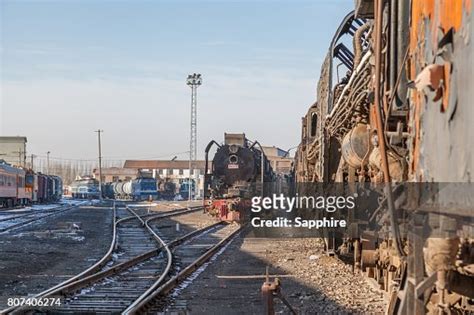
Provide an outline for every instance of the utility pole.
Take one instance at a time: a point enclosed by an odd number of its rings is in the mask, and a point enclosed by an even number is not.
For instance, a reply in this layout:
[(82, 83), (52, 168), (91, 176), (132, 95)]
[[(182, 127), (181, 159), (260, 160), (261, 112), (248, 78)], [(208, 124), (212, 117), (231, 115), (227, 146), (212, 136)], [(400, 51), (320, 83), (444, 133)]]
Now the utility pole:
[[(197, 89), (202, 83), (202, 79), (200, 74), (193, 73), (193, 74), (188, 75), (186, 83), (191, 89), (191, 111), (190, 134), (190, 147), (189, 166), (189, 170), (190, 176), (188, 185), (189, 191), (189, 200), (193, 199), (192, 198), (191, 183), (191, 179), (193, 176), (193, 164), (197, 158)], [(197, 185), (197, 179), (196, 181), (196, 187)]]
[(52, 152), (48, 151), (47, 152), (47, 175), (50, 175), (50, 159), (49, 161), (50, 153)]
[(31, 162), (30, 167), (33, 172), (34, 169), (34, 161), (35, 155), (33, 154), (31, 154)]
[(102, 164), (101, 145), (101, 133), (104, 131), (99, 129), (96, 131), (98, 135), (98, 151), (99, 157), (98, 155), (99, 165), (99, 197), (102, 202), (103, 197), (102, 192)]
[[(19, 151), (14, 151), (10, 153), (13, 154), (18, 154), (18, 166), (21, 167), (25, 166), (25, 163), (22, 163), (22, 154), (23, 152), (20, 147)], [(6, 155), (8, 154), (3, 154)]]

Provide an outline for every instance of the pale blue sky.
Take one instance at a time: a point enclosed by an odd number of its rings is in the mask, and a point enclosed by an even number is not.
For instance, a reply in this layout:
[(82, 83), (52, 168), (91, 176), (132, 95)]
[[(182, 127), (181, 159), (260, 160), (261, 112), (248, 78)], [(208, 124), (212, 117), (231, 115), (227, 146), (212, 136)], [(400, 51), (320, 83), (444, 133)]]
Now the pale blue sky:
[[(4, 135), (23, 135), (28, 137), (29, 153), (41, 154), (50, 150), (53, 156), (73, 158), (92, 158), (96, 157), (95, 128), (104, 129), (104, 155), (108, 158), (140, 158), (170, 155), (188, 150), (190, 89), (184, 84), (187, 73), (200, 72), (203, 76), (203, 86), (198, 89), (198, 135), (200, 152), (211, 139), (222, 141), (224, 132), (245, 132), (250, 139), (256, 139), (265, 144), (289, 148), (299, 142), (301, 117), (315, 98), (315, 88), (323, 59), (332, 36), (343, 17), (354, 7), (352, 1), (106, 1), (0, 1), (1, 19), (1, 108), (0, 133)], [(21, 115), (21, 123), (16, 122)]]

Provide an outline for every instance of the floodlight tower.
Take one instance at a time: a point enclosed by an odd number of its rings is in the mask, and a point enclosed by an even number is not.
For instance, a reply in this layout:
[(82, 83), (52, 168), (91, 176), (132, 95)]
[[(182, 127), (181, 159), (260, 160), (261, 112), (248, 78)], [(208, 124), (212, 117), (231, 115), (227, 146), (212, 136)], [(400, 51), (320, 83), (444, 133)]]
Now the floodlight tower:
[[(197, 89), (202, 83), (201, 74), (194, 73), (187, 76), (186, 84), (191, 88), (191, 109), (190, 132), (190, 144), (189, 167), (189, 182), (188, 182), (189, 200), (193, 199), (192, 198), (191, 183), (191, 179), (193, 176), (193, 165), (197, 158)], [(197, 185), (197, 179), (196, 182)]]

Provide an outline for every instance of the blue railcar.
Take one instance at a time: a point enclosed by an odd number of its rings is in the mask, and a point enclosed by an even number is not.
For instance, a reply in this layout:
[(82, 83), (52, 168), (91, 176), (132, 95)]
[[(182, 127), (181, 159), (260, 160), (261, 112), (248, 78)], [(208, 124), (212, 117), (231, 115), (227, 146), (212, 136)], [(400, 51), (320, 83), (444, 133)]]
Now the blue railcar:
[(72, 197), (78, 199), (99, 199), (99, 184), (97, 180), (89, 176), (87, 176), (77, 179), (71, 183), (71, 189)]
[(137, 201), (150, 200), (150, 199), (155, 200), (158, 198), (157, 183), (155, 179), (146, 177), (142, 177), (136, 179), (132, 181), (132, 199)]
[(179, 193), (183, 199), (189, 199), (190, 190), (191, 188), (191, 198), (194, 199), (195, 191), (195, 181), (192, 179), (186, 179), (182, 181), (180, 185)]

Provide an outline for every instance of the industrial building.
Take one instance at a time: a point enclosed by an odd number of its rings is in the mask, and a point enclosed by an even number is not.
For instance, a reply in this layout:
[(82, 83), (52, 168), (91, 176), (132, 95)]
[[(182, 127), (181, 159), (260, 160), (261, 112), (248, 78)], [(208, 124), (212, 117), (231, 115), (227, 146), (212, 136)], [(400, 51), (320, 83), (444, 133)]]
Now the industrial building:
[(291, 167), (293, 162), (293, 158), (289, 157), (289, 152), (274, 146), (262, 146), (264, 152), (270, 162), (273, 169), (275, 173), (283, 175), (289, 175), (291, 171)]
[[(108, 168), (102, 168), (102, 182), (108, 182), (127, 181), (133, 179), (135, 179), (139, 173), (137, 169), (133, 169), (117, 167), (110, 167)], [(99, 171), (97, 168), (93, 170), (93, 178), (99, 179)]]
[(26, 148), (27, 138), (22, 136), (4, 136), (0, 138), (0, 159), (5, 161), (10, 164), (20, 166), (26, 166)]
[[(189, 179), (190, 175), (189, 169), (190, 167), (189, 160), (126, 160), (124, 164), (124, 169), (130, 169), (150, 172), (154, 178), (171, 180), (177, 184), (181, 184), (183, 180)], [(202, 196), (202, 192), (204, 188), (205, 161), (203, 160), (192, 161), (191, 167), (193, 170), (192, 178), (197, 179), (197, 196)], [(208, 169), (210, 170), (212, 166), (212, 162), (209, 162)]]

